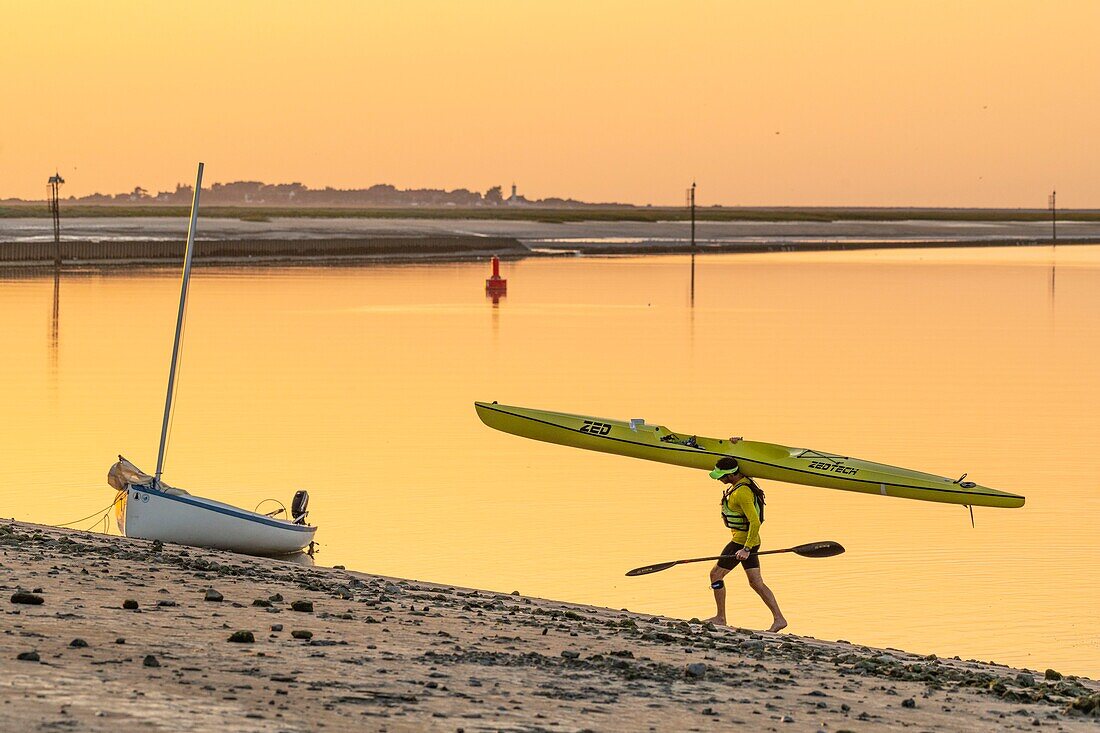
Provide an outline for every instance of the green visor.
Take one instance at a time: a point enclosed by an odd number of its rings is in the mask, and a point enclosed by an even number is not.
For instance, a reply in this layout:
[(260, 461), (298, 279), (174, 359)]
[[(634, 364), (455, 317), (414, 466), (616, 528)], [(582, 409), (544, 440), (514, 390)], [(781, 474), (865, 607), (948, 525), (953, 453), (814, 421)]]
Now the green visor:
[(718, 480), (725, 476), (738, 473), (740, 468), (728, 469), (718, 469), (716, 468), (709, 473), (709, 476), (713, 479)]

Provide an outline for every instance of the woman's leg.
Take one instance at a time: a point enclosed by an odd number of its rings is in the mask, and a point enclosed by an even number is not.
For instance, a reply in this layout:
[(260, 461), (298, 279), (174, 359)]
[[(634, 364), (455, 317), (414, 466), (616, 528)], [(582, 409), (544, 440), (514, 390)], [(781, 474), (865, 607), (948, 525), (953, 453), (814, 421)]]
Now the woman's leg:
[(768, 631), (777, 632), (786, 627), (787, 623), (771, 590), (764, 582), (759, 568), (750, 568), (746, 567), (745, 570), (749, 585), (762, 599), (773, 615), (773, 623)]
[(723, 579), (731, 571), (716, 564), (710, 571), (711, 586), (713, 590), (716, 606), (716, 615), (706, 621), (718, 625), (726, 625), (725, 603), (726, 597), (726, 592)]

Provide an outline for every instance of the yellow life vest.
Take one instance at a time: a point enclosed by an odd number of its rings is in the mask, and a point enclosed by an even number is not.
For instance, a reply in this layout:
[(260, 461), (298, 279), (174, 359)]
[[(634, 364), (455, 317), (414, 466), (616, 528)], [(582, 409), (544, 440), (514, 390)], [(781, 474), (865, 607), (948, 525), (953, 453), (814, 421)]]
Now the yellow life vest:
[[(750, 527), (748, 517), (738, 509), (731, 509), (728, 504), (730, 496), (740, 487), (747, 486), (752, 490), (753, 486), (751, 481), (743, 479), (725, 491), (721, 501), (721, 511), (723, 521), (728, 528), (738, 531), (748, 531)], [(764, 503), (757, 494), (753, 491), (753, 501), (762, 525), (764, 519)]]

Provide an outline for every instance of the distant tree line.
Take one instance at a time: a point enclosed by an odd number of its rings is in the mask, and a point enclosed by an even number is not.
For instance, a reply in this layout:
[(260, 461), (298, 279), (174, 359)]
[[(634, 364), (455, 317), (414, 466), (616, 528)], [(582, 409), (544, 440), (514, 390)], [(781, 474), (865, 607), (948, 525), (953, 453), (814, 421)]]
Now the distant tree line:
[[(312, 189), (300, 183), (268, 184), (257, 181), (238, 181), (229, 183), (216, 183), (203, 191), (203, 203), (211, 205), (342, 206), (392, 207), (411, 206), (434, 207), (465, 207), (518, 205), (560, 207), (602, 206), (611, 204), (592, 204), (572, 199), (555, 197), (531, 200), (521, 195), (506, 198), (500, 185), (481, 193), (463, 188), (451, 190), (423, 188), (402, 190), (388, 184), (380, 184), (361, 189), (339, 189), (330, 187)], [(89, 204), (156, 204), (187, 205), (192, 200), (193, 186), (177, 183), (175, 190), (152, 193), (139, 186), (129, 193), (109, 194), (97, 193), (81, 197), (69, 196), (68, 201)]]

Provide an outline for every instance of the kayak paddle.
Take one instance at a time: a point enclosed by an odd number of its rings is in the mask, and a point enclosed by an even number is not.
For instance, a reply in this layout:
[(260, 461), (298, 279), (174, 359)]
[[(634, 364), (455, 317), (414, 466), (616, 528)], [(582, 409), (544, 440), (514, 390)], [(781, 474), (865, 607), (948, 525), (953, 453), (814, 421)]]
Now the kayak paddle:
[[(803, 557), (820, 558), (838, 555), (845, 551), (844, 547), (834, 541), (823, 541), (805, 544), (790, 548), (762, 551), (755, 554), (762, 555), (792, 552)], [(654, 564), (633, 569), (627, 572), (626, 576), (639, 576), (659, 572), (681, 564), (727, 559), (731, 559), (735, 556), (729, 555), (678, 560)]]

